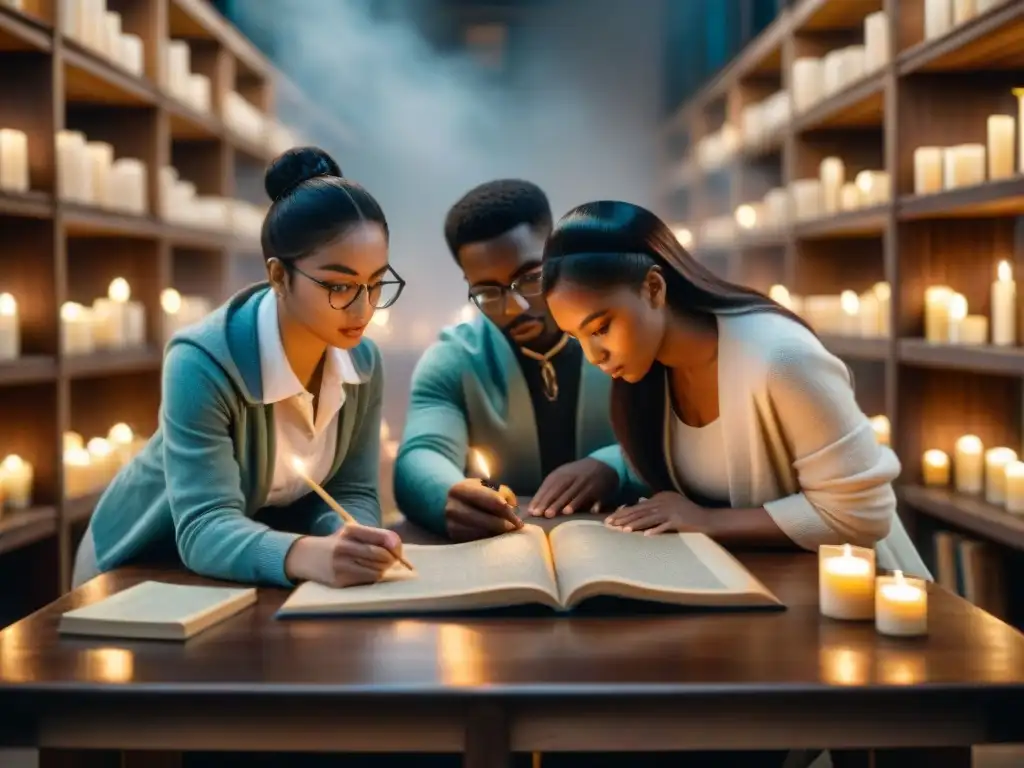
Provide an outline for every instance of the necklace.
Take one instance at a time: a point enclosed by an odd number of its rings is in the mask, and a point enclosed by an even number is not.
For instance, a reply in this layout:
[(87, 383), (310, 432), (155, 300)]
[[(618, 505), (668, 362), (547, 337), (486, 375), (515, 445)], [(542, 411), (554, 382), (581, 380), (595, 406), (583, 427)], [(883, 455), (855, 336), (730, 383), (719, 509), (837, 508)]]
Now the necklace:
[(542, 354), (520, 346), (521, 351), (525, 356), (540, 362), (545, 397), (552, 402), (558, 399), (559, 390), (556, 371), (550, 360), (566, 346), (570, 338), (569, 334), (563, 334), (562, 338), (550, 349), (546, 353)]

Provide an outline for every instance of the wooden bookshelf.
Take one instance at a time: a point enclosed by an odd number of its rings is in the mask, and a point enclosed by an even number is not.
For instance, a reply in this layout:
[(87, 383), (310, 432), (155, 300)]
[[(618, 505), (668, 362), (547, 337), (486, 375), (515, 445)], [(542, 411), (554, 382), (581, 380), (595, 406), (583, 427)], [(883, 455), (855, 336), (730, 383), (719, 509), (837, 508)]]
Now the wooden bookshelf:
[[(1024, 455), (1024, 330), (1018, 325), (1017, 346), (1003, 347), (927, 343), (924, 339), (924, 292), (929, 285), (948, 284), (968, 299), (971, 313), (990, 316), (990, 287), (1001, 259), (1015, 265), (1018, 285), (1024, 260), (1024, 174), (927, 195), (914, 195), (914, 151), (917, 147), (986, 142), (986, 119), (993, 114), (1017, 115), (1017, 101), (1010, 88), (1024, 86), (1024, 3), (1011, 1), (993, 5), (937, 39), (924, 40), (924, 0), (798, 0), (783, 4), (777, 19), (693, 99), (679, 107), (662, 128), (666, 165), (659, 192), (661, 216), (692, 233), (695, 254), (723, 276), (763, 289), (781, 283), (800, 296), (865, 290), (880, 280), (891, 284), (891, 338), (823, 337), (823, 342), (854, 370), (857, 395), (867, 415), (886, 414), (903, 468), (899, 484), (900, 513), (926, 558), (931, 558), (931, 537), (938, 530), (951, 530), (996, 546), (1020, 573), (1024, 556), (1024, 519), (974, 497), (922, 486), (921, 463), (924, 450), (938, 448), (953, 457), (955, 440), (963, 434), (978, 434), (986, 448), (1006, 445)], [(878, 11), (886, 12), (889, 35), (888, 63), (802, 112), (794, 108), (780, 129), (748, 146), (743, 143), (716, 168), (702, 172), (697, 143), (729, 124), (742, 133), (742, 110), (785, 88), (793, 90), (793, 61), (864, 41), (864, 17)], [(846, 181), (863, 168), (888, 172), (891, 183), (889, 202), (763, 231), (741, 231), (731, 243), (702, 244), (701, 225), (764, 197), (767, 190), (816, 175), (823, 157), (839, 156), (846, 166)], [(1016, 594), (1018, 621), (1024, 617), (1024, 595)]]
[[(0, 515), (0, 577), (21, 587), (5, 591), (0, 624), (57, 596), (68, 584), (75, 547), (98, 497), (64, 499), (62, 434), (73, 429), (88, 437), (105, 434), (112, 424), (126, 421), (138, 434), (151, 435), (157, 425), (162, 355), (159, 293), (170, 287), (220, 303), (231, 291), (232, 260), (258, 260), (258, 244), (218, 232), (161, 220), (160, 167), (172, 165), (203, 194), (262, 202), (262, 168), (281, 148), (268, 134), (262, 143), (236, 134), (221, 117), (225, 94), (234, 89), (266, 115), (275, 115), (275, 89), (283, 84), (290, 110), (301, 104), (303, 119), (314, 118), (320, 140), (338, 127), (279, 74), (259, 52), (203, 0), (108, 0), (108, 9), (121, 14), (123, 31), (140, 36), (144, 47), (144, 75), (139, 78), (64, 34), (57, 1), (26, 0), (20, 12), (0, 3), (0, 126), (22, 130), (28, 135), (31, 193), (0, 192), (0, 229), (4, 234), (2, 291), (13, 293), (20, 312), (22, 358), (0, 364), (0, 454), (17, 453), (34, 466), (33, 508)], [(58, 196), (56, 134), (60, 129), (83, 130), (90, 140), (109, 141), (118, 156), (137, 157), (147, 165), (147, 215), (138, 216), (70, 202)], [(147, 347), (78, 357), (61, 355), (59, 309), (66, 300), (86, 303), (103, 294), (114, 276), (124, 276), (147, 309)], [(191, 70), (211, 77), (212, 114), (199, 112), (162, 89), (163, 49), (171, 39), (185, 39), (191, 47)]]

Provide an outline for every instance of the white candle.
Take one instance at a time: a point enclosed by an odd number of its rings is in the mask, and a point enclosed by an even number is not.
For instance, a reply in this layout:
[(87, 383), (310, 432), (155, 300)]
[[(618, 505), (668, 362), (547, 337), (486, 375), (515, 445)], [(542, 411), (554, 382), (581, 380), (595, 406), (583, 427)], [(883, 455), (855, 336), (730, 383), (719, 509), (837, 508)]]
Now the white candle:
[(822, 92), (825, 97), (829, 97), (842, 89), (845, 84), (843, 74), (845, 49), (834, 49), (826, 54), (822, 59)]
[(95, 474), (88, 451), (83, 448), (74, 448), (64, 452), (64, 492), (65, 498), (76, 498), (91, 493), (96, 489)]
[(975, 0), (953, 0), (952, 16), (954, 25), (962, 24), (968, 21), (976, 15), (976, 11)]
[(97, 484), (106, 485), (112, 480), (121, 466), (121, 461), (115, 446), (108, 439), (97, 437), (88, 440), (87, 449), (96, 477)]
[(111, 173), (114, 153), (112, 145), (104, 142), (89, 142), (86, 146), (86, 151), (88, 158), (92, 179), (93, 200), (95, 204), (102, 206), (111, 206)]
[(805, 220), (817, 218), (821, 215), (821, 182), (819, 178), (794, 180), (790, 185), (795, 216), (797, 220)]
[(792, 68), (793, 84), (793, 107), (796, 112), (803, 112), (809, 109), (823, 97), (823, 75), (821, 59), (813, 57), (800, 57), (795, 60)]
[(859, 335), (868, 338), (875, 338), (881, 335), (880, 331), (878, 301), (873, 291), (868, 291), (859, 297), (859, 309), (858, 313), (859, 323)]
[(841, 189), (844, 183), (844, 175), (845, 171), (843, 161), (837, 157), (826, 157), (820, 162), (819, 170), (822, 192), (822, 206), (824, 214), (835, 214), (841, 209)]
[(142, 77), (144, 73), (144, 45), (142, 39), (136, 35), (127, 33), (121, 35), (120, 44), (120, 56), (119, 63), (128, 71), (138, 77)]
[(4, 502), (7, 506), (14, 509), (26, 509), (31, 506), (33, 477), (34, 473), (33, 466), (14, 453), (6, 457), (0, 465), (0, 481), (2, 485)]
[(1018, 115), (1017, 120), (1018, 140), (1017, 159), (1019, 172), (1024, 173), (1024, 87), (1012, 89), (1013, 94), (1018, 98)]
[(885, 11), (878, 11), (868, 15), (864, 21), (865, 59), (865, 70), (873, 71), (883, 67), (889, 60), (889, 22)]
[(967, 345), (983, 345), (987, 344), (988, 329), (988, 318), (983, 315), (967, 315), (959, 325), (959, 337), (958, 342)]
[(959, 293), (954, 293), (950, 298), (948, 306), (948, 341), (951, 343), (963, 343), (961, 337), (961, 326), (968, 314), (968, 303), (966, 297)]
[(954, 486), (959, 493), (971, 494), (981, 493), (983, 489), (983, 443), (976, 435), (963, 435), (956, 441), (953, 466), (954, 472)]
[(22, 131), (3, 127), (0, 131), (0, 188), (13, 192), (24, 193), (29, 190), (29, 169), (27, 139), (26, 133)]
[(924, 29), (924, 39), (930, 40), (946, 34), (952, 27), (953, 21), (951, 0), (925, 0)]
[(987, 141), (988, 175), (989, 180), (996, 180), (1009, 177), (1015, 174), (1014, 153), (1015, 123), (1013, 116), (1001, 115), (990, 115), (987, 121)]
[(926, 584), (923, 580), (904, 577), (901, 571), (897, 570), (892, 577), (881, 576), (877, 579), (875, 595), (875, 614), (876, 630), (881, 634), (900, 637), (913, 637), (927, 634), (927, 621), (928, 609)]
[(69, 356), (90, 354), (95, 351), (95, 340), (93, 330), (92, 313), (82, 305), (74, 302), (66, 302), (61, 308), (61, 349), (63, 354)]
[(964, 144), (946, 148), (944, 154), (944, 185), (946, 189), (951, 189), (981, 184), (985, 182), (986, 168), (986, 146), (981, 144)]
[(890, 421), (886, 415), (878, 415), (871, 418), (870, 421), (873, 431), (879, 444), (889, 446), (891, 441), (891, 426)]
[(932, 194), (941, 191), (943, 187), (943, 148), (934, 146), (921, 146), (914, 151), (914, 195)]
[(181, 327), (180, 323), (182, 306), (182, 298), (179, 292), (171, 287), (161, 292), (160, 301), (163, 312), (162, 337), (163, 344), (166, 344)]
[(997, 278), (991, 285), (991, 320), (992, 344), (999, 346), (1010, 346), (1016, 343), (1017, 310), (1016, 303), (1016, 283), (1013, 277), (1013, 270), (1008, 260), (1000, 260), (997, 269)]
[(1008, 447), (997, 447), (985, 451), (985, 497), (988, 502), (994, 504), (1004, 504), (1006, 497), (1006, 467), (1018, 459), (1016, 452)]
[(136, 158), (118, 158), (113, 164), (111, 172), (112, 205), (127, 212), (141, 215), (147, 212), (148, 208), (146, 165)]
[(109, 430), (107, 438), (114, 447), (123, 465), (132, 459), (134, 449), (135, 439), (133, 431), (130, 426), (124, 423), (117, 423)]
[(68, 430), (63, 433), (62, 440), (62, 451), (65, 452), (75, 449), (84, 449), (84, 439), (81, 434), (72, 430)]
[(209, 78), (204, 75), (192, 73), (189, 77), (188, 84), (189, 103), (197, 110), (203, 112), (210, 112), (212, 107), (212, 97), (211, 82)]
[(949, 302), (954, 292), (947, 286), (933, 286), (926, 289), (925, 304), (925, 337), (928, 342), (935, 343), (941, 343), (948, 340), (948, 318)]
[(127, 330), (126, 306), (130, 298), (130, 286), (124, 278), (118, 276), (109, 284), (107, 297), (96, 299), (93, 304), (96, 344), (101, 348), (114, 350), (122, 349), (128, 345)]
[(758, 218), (757, 211), (755, 207), (749, 204), (745, 204), (737, 207), (734, 213), (734, 217), (738, 226), (742, 229), (747, 230), (753, 229), (757, 226)]
[(842, 211), (848, 211), (855, 210), (860, 207), (860, 190), (854, 182), (849, 182), (842, 185), (840, 192), (840, 207)]
[(1016, 461), (1005, 466), (1005, 485), (1004, 489), (1005, 501), (1005, 506), (1008, 512), (1015, 514), (1024, 514), (1024, 462)]
[(891, 285), (887, 282), (883, 281), (875, 284), (872, 288), (878, 307), (878, 321), (879, 335), (886, 338), (891, 337)]
[(20, 355), (20, 337), (19, 314), (16, 300), (11, 293), (0, 293), (0, 361), (7, 361), (17, 359)]
[(948, 455), (943, 451), (936, 449), (931, 449), (924, 452), (922, 463), (922, 472), (924, 485), (931, 487), (940, 487), (949, 485), (950, 473), (950, 461)]
[(841, 334), (849, 336), (858, 336), (860, 331), (860, 301), (858, 296), (854, 291), (847, 290), (842, 292), (840, 299), (840, 305), (842, 313), (841, 328)]
[(855, 182), (860, 194), (860, 204), (865, 207), (877, 204), (879, 194), (876, 188), (877, 180), (875, 171), (865, 170), (858, 173), (855, 178)]
[(63, 198), (77, 203), (89, 204), (93, 201), (91, 167), (87, 153), (85, 136), (80, 132), (63, 130), (58, 132), (57, 138), (58, 194)]
[(846, 545), (823, 545), (819, 547), (819, 601), (821, 614), (830, 618), (844, 620), (870, 620), (874, 613), (875, 555), (874, 550)]
[(104, 19), (102, 45), (101, 49), (103, 54), (109, 59), (116, 61), (119, 59), (120, 40), (122, 32), (122, 20), (119, 13), (108, 10), (104, 12)]

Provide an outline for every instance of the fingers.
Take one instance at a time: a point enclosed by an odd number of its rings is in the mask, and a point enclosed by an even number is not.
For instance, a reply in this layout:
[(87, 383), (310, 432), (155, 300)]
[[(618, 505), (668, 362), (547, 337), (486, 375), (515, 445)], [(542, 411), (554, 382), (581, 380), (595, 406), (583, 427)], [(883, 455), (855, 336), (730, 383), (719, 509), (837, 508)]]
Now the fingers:
[(339, 539), (334, 551), (334, 559), (336, 563), (341, 560), (353, 560), (357, 559), (365, 563), (387, 568), (394, 562), (396, 558), (393, 552), (383, 547), (351, 540)]
[(621, 507), (606, 518), (606, 523), (615, 526), (622, 526), (639, 517), (649, 513), (655, 508), (650, 505), (642, 502), (636, 505), (625, 507)]
[[(462, 502), (469, 507), (500, 516), (515, 522), (518, 518), (509, 504), (508, 497), (501, 492), (492, 490), (478, 483), (466, 483), (453, 486), (449, 492), (449, 497)], [(510, 491), (512, 507), (516, 506), (515, 498)]]
[(347, 560), (337, 564), (335, 568), (335, 581), (334, 586), (352, 586), (377, 583), (388, 569), (374, 566), (359, 560)]
[(552, 504), (566, 489), (571, 483), (573, 478), (556, 472), (548, 475), (544, 480), (537, 492), (531, 500), (529, 511), (531, 515), (538, 516), (543, 515)]
[(558, 496), (552, 502), (544, 512), (546, 517), (553, 517), (559, 514), (572, 514), (577, 510), (592, 505), (594, 500), (586, 495), (587, 483), (584, 478), (577, 478)]
[(480, 533), (472, 538), (497, 535), (516, 530), (522, 527), (522, 522), (516, 517), (514, 521), (503, 515), (496, 515), (476, 509), (456, 500), (450, 500), (446, 515), (451, 526), (464, 528)]
[(509, 506), (515, 509), (518, 509), (519, 503), (518, 499), (512, 490), (507, 485), (500, 485), (499, 493)]
[(654, 527), (644, 531), (644, 536), (652, 536), (675, 531), (675, 530), (670, 523), (666, 521)]

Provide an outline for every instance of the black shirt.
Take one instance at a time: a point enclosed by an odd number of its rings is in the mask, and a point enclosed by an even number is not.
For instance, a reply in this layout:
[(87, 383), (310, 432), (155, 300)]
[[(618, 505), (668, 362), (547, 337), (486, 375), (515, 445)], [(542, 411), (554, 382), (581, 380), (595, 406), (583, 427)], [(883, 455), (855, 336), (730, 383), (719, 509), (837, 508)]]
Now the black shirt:
[(562, 465), (576, 460), (576, 421), (582, 360), (582, 351), (578, 342), (571, 338), (566, 346), (550, 360), (556, 372), (559, 392), (557, 400), (549, 401), (545, 394), (540, 362), (523, 354), (518, 345), (512, 345), (530, 393), (534, 411), (539, 445), (542, 476), (546, 477), (552, 471)]

